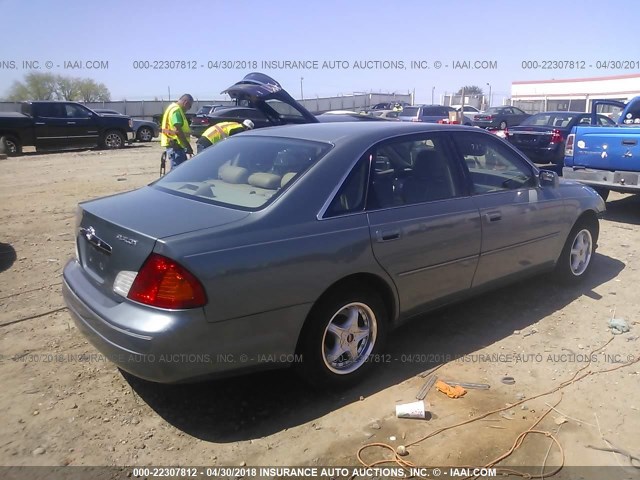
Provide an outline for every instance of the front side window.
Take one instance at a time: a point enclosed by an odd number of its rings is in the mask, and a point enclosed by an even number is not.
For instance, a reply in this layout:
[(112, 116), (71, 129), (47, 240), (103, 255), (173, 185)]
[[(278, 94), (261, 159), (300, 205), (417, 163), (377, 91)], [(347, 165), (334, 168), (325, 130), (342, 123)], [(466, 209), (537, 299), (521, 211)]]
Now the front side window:
[(507, 146), (500, 141), (488, 135), (461, 132), (453, 137), (458, 149), (463, 156), (469, 172), (473, 187), (474, 193), (478, 194), (535, 187), (537, 183), (532, 168), (521, 158)]
[(210, 147), (157, 181), (153, 186), (181, 195), (207, 202), (249, 210), (256, 210), (263, 207), (325, 155), (331, 148), (331, 144), (286, 138), (241, 135), (226, 139)]
[(64, 106), (66, 113), (67, 118), (87, 118), (91, 116), (89, 111), (77, 105), (69, 104), (65, 104)]

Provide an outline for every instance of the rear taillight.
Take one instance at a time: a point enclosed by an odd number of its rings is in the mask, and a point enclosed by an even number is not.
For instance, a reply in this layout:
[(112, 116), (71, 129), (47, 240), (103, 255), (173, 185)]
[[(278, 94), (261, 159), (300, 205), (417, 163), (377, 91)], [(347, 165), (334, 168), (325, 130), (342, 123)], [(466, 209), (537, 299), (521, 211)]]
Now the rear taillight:
[(203, 287), (196, 277), (175, 261), (160, 255), (152, 253), (147, 259), (138, 273), (129, 290), (127, 297), (132, 300), (148, 305), (161, 308), (178, 309), (183, 309), (201, 307), (207, 303), (206, 295)]
[(552, 129), (550, 143), (558, 144), (562, 142), (564, 138), (561, 131), (560, 130), (554, 129), (553, 131)]
[(490, 120), (489, 121), (493, 120), (493, 116), (491, 115), (489, 115), (483, 118), (486, 120)]
[(574, 154), (574, 146), (575, 134), (570, 134), (567, 138), (565, 146), (565, 150), (564, 155), (567, 156), (573, 156)]

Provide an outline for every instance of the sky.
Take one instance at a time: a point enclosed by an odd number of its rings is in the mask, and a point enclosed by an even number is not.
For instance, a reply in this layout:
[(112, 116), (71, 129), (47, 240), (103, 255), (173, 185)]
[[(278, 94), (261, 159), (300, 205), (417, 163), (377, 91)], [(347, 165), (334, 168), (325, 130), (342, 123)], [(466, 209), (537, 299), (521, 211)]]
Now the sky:
[[(488, 94), (491, 88), (494, 105), (509, 95), (512, 81), (610, 76), (640, 72), (640, 45), (639, 36), (640, 0), (538, 0), (530, 2), (494, 0), (386, 0), (331, 0), (211, 1), (191, 0), (187, 2), (114, 0), (107, 2), (83, 0), (0, 0), (3, 45), (0, 51), (0, 98), (38, 62), (38, 71), (93, 79), (108, 86), (113, 100), (163, 100), (187, 92), (202, 100), (229, 99), (220, 92), (254, 70), (274, 77), (294, 98), (311, 98), (360, 92), (415, 93), (415, 103), (438, 103), (442, 95), (466, 85), (478, 85)], [(630, 60), (634, 70), (598, 69), (596, 63), (608, 60)], [(293, 60), (304, 64), (283, 64)]]

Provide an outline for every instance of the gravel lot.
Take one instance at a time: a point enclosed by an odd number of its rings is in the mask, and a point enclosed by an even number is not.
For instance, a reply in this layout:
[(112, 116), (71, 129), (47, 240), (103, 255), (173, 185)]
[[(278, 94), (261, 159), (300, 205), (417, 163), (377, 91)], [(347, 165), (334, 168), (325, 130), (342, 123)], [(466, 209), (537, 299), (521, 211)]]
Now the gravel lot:
[[(160, 146), (155, 142), (111, 152), (93, 150), (36, 154), (0, 161), (0, 336), (0, 465), (281, 465), (360, 465), (356, 453), (365, 444), (411, 445), (404, 460), (420, 465), (485, 465), (509, 451), (519, 434), (541, 421), (534, 429), (552, 433), (563, 448), (565, 466), (629, 466), (627, 456), (588, 447), (621, 449), (640, 457), (640, 363), (622, 364), (640, 359), (640, 305), (638, 301), (640, 226), (640, 202), (636, 197), (611, 194), (591, 277), (584, 285), (567, 289), (548, 276), (539, 277), (439, 311), (404, 326), (391, 336), (384, 360), (369, 379), (354, 389), (337, 393), (318, 393), (307, 388), (290, 371), (274, 372), (194, 385), (169, 386), (153, 384), (124, 375), (112, 364), (102, 360), (75, 327), (60, 295), (61, 270), (73, 253), (74, 211), (79, 201), (141, 187), (158, 177)], [(412, 401), (425, 381), (419, 374), (440, 364), (439, 378), (490, 384), (490, 390), (470, 390), (462, 399), (451, 399), (433, 389), (427, 396), (432, 414), (429, 420), (396, 419), (394, 404)], [(532, 433), (502, 465), (561, 465), (561, 452), (548, 436)], [(375, 445), (361, 452), (365, 463), (392, 457), (391, 451)], [(628, 320), (631, 332), (613, 337), (606, 323), (613, 317)], [(478, 420), (419, 441), (439, 429), (473, 419)], [(533, 398), (568, 381), (581, 369), (577, 380), (549, 395)], [(627, 478), (634, 469), (618, 470), (607, 478)], [(567, 467), (556, 478), (576, 478)], [(515, 378), (514, 386), (501, 383), (503, 375)], [(503, 408), (503, 412), (480, 418), (486, 412)]]

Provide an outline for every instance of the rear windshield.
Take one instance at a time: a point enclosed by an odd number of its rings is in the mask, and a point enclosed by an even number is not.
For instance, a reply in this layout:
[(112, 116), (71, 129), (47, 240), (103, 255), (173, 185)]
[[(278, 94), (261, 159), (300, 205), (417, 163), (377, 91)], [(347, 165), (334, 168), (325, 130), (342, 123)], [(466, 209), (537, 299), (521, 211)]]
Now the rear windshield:
[(435, 106), (437, 107), (424, 107), (423, 110), (423, 115), (428, 116), (437, 116), (442, 115), (447, 116), (449, 110), (443, 107)]
[(211, 106), (202, 106), (196, 113), (196, 115), (204, 115), (209, 114), (212, 108)]
[(567, 127), (574, 118), (574, 114), (558, 114), (542, 113), (529, 117), (522, 122), (521, 121), (521, 125), (528, 126), (536, 126), (563, 127)]
[(415, 107), (407, 106), (409, 107), (404, 107), (401, 113), (401, 116), (405, 116), (412, 117), (417, 115), (419, 110), (419, 107)]
[(260, 209), (275, 198), (294, 181), (327, 153), (331, 148), (330, 144), (287, 138), (243, 135), (228, 138), (208, 148), (157, 181), (153, 185), (185, 196), (212, 203), (252, 210)]

